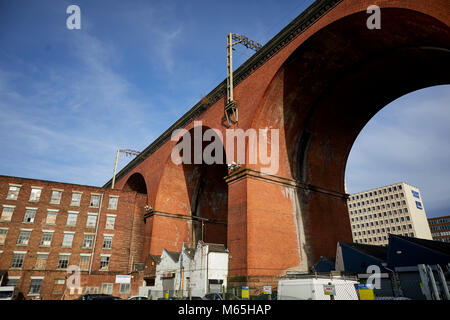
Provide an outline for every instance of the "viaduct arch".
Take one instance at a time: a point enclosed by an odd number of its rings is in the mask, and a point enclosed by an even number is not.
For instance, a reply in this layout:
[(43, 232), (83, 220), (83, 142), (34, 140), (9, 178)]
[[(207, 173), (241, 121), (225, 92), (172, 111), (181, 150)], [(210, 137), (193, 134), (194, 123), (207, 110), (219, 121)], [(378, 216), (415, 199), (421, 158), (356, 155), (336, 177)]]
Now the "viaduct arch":
[[(196, 105), (118, 174), (116, 186), (123, 189), (134, 172), (140, 172), (149, 185), (158, 186), (156, 193), (148, 195), (148, 203), (161, 212), (192, 216), (193, 195), (199, 183), (185, 183), (202, 177), (208, 181), (225, 181), (226, 190), (211, 182), (208, 188), (213, 193), (204, 196), (203, 203), (224, 193), (220, 208), (221, 218), (226, 217), (226, 241), (231, 256), (229, 264), (230, 283), (256, 283), (264, 279), (264, 285), (289, 271), (307, 271), (320, 256), (334, 256), (337, 241), (352, 241), (344, 186), (345, 168), (348, 155), (357, 136), (368, 121), (388, 103), (407, 93), (430, 86), (450, 83), (450, 8), (447, 0), (434, 0), (426, 3), (420, 0), (386, 0), (380, 1), (318, 0), (276, 36), (235, 72), (235, 95), (239, 108), (239, 122), (236, 127), (245, 129), (279, 128), (279, 170), (274, 176), (262, 173), (260, 164), (247, 164), (235, 172), (226, 172), (224, 167), (176, 166), (168, 160), (175, 142), (170, 141), (171, 132), (178, 128), (193, 130), (194, 120), (201, 121), (205, 127), (218, 129), (225, 135), (223, 116), (225, 86), (224, 81), (202, 101)], [(160, 216), (147, 219), (146, 233), (151, 234), (147, 249), (157, 255), (163, 243), (168, 250), (179, 250), (180, 242), (192, 242), (193, 226), (187, 220), (163, 224)], [(381, 7), (381, 30), (369, 30), (366, 26), (367, 15), (366, 10), (373, 3)], [(177, 222), (184, 231), (176, 233), (166, 231)]]

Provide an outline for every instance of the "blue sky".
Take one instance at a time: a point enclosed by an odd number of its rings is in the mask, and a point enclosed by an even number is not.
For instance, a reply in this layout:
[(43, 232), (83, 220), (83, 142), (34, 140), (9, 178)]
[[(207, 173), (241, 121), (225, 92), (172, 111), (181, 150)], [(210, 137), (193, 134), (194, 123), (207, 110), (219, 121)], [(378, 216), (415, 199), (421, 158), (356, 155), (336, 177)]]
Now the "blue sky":
[[(126, 1), (0, 0), (0, 147), (2, 151), (0, 174), (101, 186), (111, 178), (117, 147), (142, 150), (226, 77), (226, 36), (228, 32), (242, 33), (263, 45), (313, 2), (312, 1), (264, 0), (228, 1), (176, 0)], [(449, 191), (450, 172), (448, 164), (449, 154), (450, 86), (442, 86), (409, 94), (386, 107), (374, 117), (356, 141), (348, 162), (346, 179), (349, 193), (401, 181), (405, 181), (421, 188), (428, 215), (450, 214)], [(66, 25), (66, 9), (72, 3), (81, 7), (81, 30), (67, 30)], [(237, 47), (234, 57), (235, 68), (245, 61), (253, 52)], [(120, 157), (119, 170), (131, 159)], [(384, 157), (387, 149), (393, 151), (389, 157)]]

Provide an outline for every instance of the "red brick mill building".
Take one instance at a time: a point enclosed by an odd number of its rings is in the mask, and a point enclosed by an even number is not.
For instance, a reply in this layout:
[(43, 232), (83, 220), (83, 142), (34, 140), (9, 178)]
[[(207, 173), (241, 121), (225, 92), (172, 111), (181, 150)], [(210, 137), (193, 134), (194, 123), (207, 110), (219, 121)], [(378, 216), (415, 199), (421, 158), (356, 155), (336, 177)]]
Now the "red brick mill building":
[[(142, 285), (142, 278), (137, 270), (142, 270), (141, 259), (145, 234), (144, 229), (143, 211), (147, 200), (145, 195), (132, 191), (113, 190), (89, 186), (13, 177), (0, 176), (0, 270), (7, 273), (2, 285), (16, 285), (26, 299), (74, 299), (79, 296), (78, 289), (72, 292), (66, 288), (66, 280), (74, 272), (68, 273), (67, 268), (72, 265), (80, 266), (81, 292), (108, 293), (122, 297), (138, 294), (138, 287)], [(116, 275), (131, 275), (131, 284), (116, 283)]]
[[(229, 125), (225, 122), (224, 109), (227, 104), (226, 81), (221, 83), (127, 165), (117, 175), (115, 189), (111, 190), (111, 181), (100, 188), (33, 181), (3, 177), (0, 199), (12, 221), (1, 221), (1, 230), (7, 230), (5, 243), (2, 248), (0, 269), (17, 276), (25, 291), (42, 279), (42, 297), (53, 295), (64, 274), (58, 267), (61, 254), (70, 255), (69, 263), (78, 263), (81, 256), (91, 254), (92, 266), (85, 272), (83, 287), (99, 287), (104, 283), (112, 283), (115, 275), (135, 273), (137, 281), (145, 281), (145, 271), (132, 270), (136, 260), (141, 267), (148, 254), (160, 255), (163, 249), (178, 252), (183, 243), (191, 245), (200, 239), (206, 242), (226, 244), (230, 252), (228, 286), (237, 286), (246, 284), (253, 288), (276, 284), (279, 277), (291, 272), (306, 272), (323, 256), (335, 256), (337, 242), (352, 242), (344, 182), (347, 157), (359, 133), (375, 114), (389, 103), (410, 92), (431, 86), (450, 83), (450, 20), (448, 0), (357, 0), (317, 0), (234, 72), (234, 99), (239, 112), (239, 122)], [(196, 120), (201, 122), (201, 132), (211, 128), (219, 130), (224, 138), (228, 128), (264, 130), (270, 128), (279, 130), (279, 159), (277, 174), (265, 174), (265, 162), (242, 164), (238, 170), (229, 172), (226, 164), (175, 164), (171, 159), (171, 152), (178, 142), (171, 139), (173, 130), (181, 128), (192, 134)], [(90, 215), (98, 214), (98, 227), (95, 249), (83, 249), (84, 234), (96, 232), (85, 226)], [(368, 8), (373, 5), (381, 7), (382, 27), (374, 30), (367, 27)], [(39, 246), (43, 230), (54, 231), (51, 250), (45, 250)], [(42, 187), (42, 200), (37, 203), (29, 201), (32, 186)], [(46, 271), (34, 270), (39, 251), (39, 258), (48, 253)], [(80, 207), (70, 207), (73, 191), (83, 191)], [(7, 199), (9, 187), (21, 184), (18, 200)], [(92, 194), (103, 194), (103, 203), (98, 209), (90, 206)], [(107, 214), (116, 214), (117, 230), (106, 229)], [(53, 210), (58, 210), (54, 229), (46, 225), (46, 216)], [(53, 188), (62, 190), (61, 204), (50, 204)], [(70, 211), (78, 211), (76, 227), (67, 226), (67, 221)], [(107, 209), (110, 196), (119, 196), (118, 210)], [(112, 235), (112, 249), (103, 248), (105, 235)], [(70, 231), (73, 235), (72, 248), (63, 248), (61, 243), (70, 241)], [(110, 254), (108, 270), (102, 270), (102, 261), (107, 262), (106, 254)], [(27, 218), (36, 208), (35, 220), (32, 224)], [(9, 267), (19, 264), (21, 255), (25, 254), (22, 267)], [(113, 294), (117, 294), (119, 284), (113, 284)], [(224, 151), (228, 148), (227, 140), (222, 142)], [(251, 156), (247, 144), (246, 159)], [(28, 237), (26, 246), (20, 239)]]

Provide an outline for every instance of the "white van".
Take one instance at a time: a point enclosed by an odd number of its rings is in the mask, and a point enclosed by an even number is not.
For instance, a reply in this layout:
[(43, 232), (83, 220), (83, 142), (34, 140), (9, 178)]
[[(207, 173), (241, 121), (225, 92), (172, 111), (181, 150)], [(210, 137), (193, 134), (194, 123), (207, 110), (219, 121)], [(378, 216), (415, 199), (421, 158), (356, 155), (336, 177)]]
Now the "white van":
[(321, 278), (311, 277), (309, 278), (282, 280), (279, 281), (277, 291), (278, 289), (277, 298), (279, 300), (332, 300), (330, 293), (327, 289), (332, 289), (333, 293), (333, 300), (359, 300), (359, 298), (355, 287), (359, 282), (354, 280), (350, 280), (341, 278)]
[(14, 300), (18, 299), (18, 291), (17, 287), (13, 286), (0, 286), (0, 300)]

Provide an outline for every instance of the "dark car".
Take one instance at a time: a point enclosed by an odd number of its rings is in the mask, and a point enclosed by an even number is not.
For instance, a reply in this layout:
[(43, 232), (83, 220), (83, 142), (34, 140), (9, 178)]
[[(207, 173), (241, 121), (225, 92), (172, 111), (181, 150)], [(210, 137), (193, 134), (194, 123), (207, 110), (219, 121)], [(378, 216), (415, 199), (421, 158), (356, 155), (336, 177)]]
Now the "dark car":
[(203, 300), (202, 297), (194, 296), (190, 297), (185, 297), (184, 300)]
[(223, 300), (221, 295), (218, 293), (210, 293), (206, 294), (203, 298), (203, 300)]
[(81, 296), (75, 300), (122, 300), (121, 298), (106, 294), (86, 294), (82, 296)]

